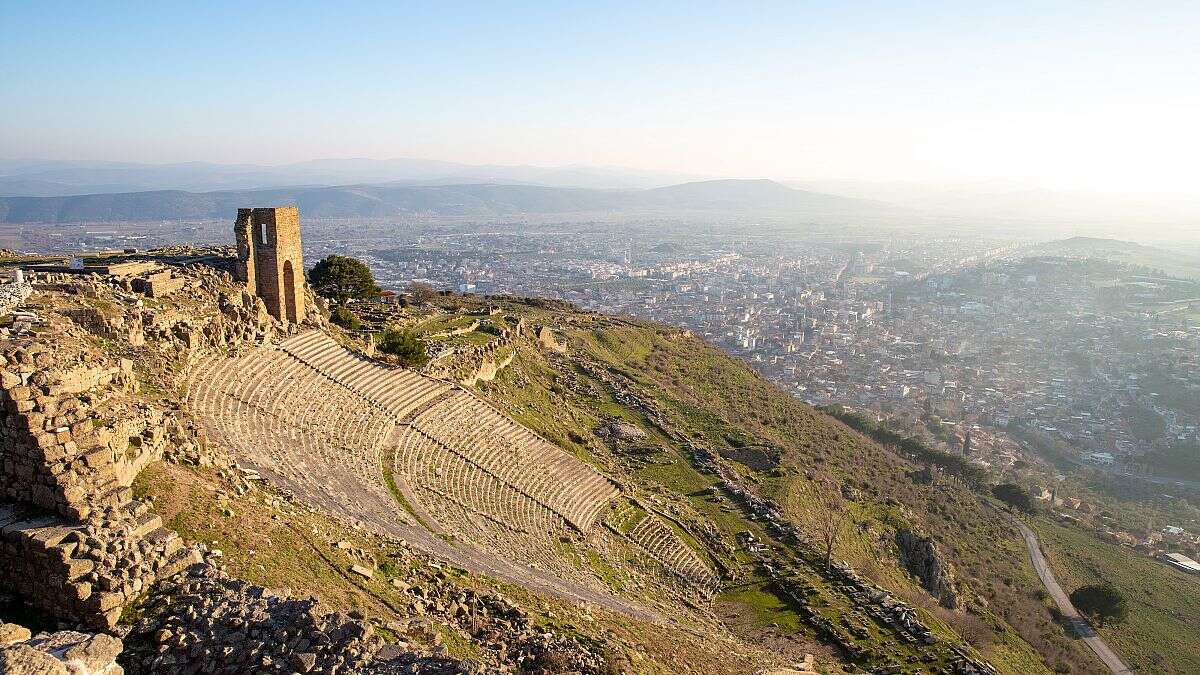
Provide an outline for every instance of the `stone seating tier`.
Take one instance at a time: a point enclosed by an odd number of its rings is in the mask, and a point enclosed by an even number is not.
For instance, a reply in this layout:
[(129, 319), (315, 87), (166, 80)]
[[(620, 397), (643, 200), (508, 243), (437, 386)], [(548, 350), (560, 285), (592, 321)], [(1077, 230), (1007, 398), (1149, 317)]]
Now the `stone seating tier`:
[[(364, 508), (374, 518), (412, 522), (412, 517), (398, 509), (382, 479), (381, 457), (388, 456), (397, 476), (413, 489), (425, 509), (453, 511), (453, 519), (445, 525), (472, 529), (471, 523), (489, 523), (486, 527), (545, 536), (554, 517), (580, 531), (587, 531), (618, 489), (591, 467), (524, 428), (465, 390), (403, 369), (389, 367), (348, 351), (320, 331), (309, 331), (285, 340), (277, 348), (263, 347), (237, 358), (205, 357), (195, 364), (190, 374), (188, 403), (209, 428), (212, 438), (249, 460), (263, 475), (346, 516), (361, 518)], [(489, 536), (478, 527), (477, 536)]]
[(628, 537), (639, 546), (669, 569), (684, 577), (710, 587), (716, 580), (709, 569), (689, 546), (681, 540), (671, 527), (662, 522), (657, 516), (647, 515), (629, 533)]
[(555, 512), (581, 531), (589, 529), (599, 512), (617, 491), (612, 483), (579, 460), (544, 440), (500, 413), (479, 398), (450, 384), (424, 377), (405, 369), (388, 367), (350, 352), (322, 333), (313, 331), (290, 338), (280, 345), (281, 349), (321, 373), (391, 412), (399, 423), (404, 423), (451, 448), (462, 450), (461, 457)]

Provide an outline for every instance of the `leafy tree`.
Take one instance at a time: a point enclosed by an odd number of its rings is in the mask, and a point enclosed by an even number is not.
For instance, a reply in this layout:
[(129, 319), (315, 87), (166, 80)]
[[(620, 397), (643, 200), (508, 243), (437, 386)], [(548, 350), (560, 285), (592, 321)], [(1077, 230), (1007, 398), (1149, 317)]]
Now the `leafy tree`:
[(317, 263), (309, 272), (309, 283), (317, 294), (333, 300), (339, 304), (344, 304), (351, 299), (369, 299), (376, 296), (379, 290), (367, 265), (359, 260), (349, 257), (337, 255), (330, 255)]
[(407, 288), (407, 292), (414, 302), (419, 305), (423, 305), (427, 303), (435, 297), (437, 293), (436, 289), (431, 285), (427, 283), (414, 281), (409, 284)]
[(818, 408), (835, 417), (857, 431), (868, 436), (885, 447), (897, 449), (901, 453), (919, 461), (936, 465), (950, 475), (954, 476), (973, 489), (980, 490), (985, 489), (988, 479), (988, 472), (960, 455), (945, 452), (929, 446), (922, 439), (912, 436), (906, 436), (895, 430), (877, 424), (863, 415), (835, 405)]
[(334, 323), (344, 328), (351, 330), (357, 330), (361, 328), (362, 323), (356, 315), (348, 308), (344, 305), (337, 305), (331, 310), (330, 320)]
[(1127, 600), (1115, 587), (1107, 583), (1087, 585), (1079, 588), (1070, 594), (1070, 600), (1079, 611), (1098, 623), (1100, 627), (1119, 624), (1127, 618), (1129, 611)]
[(993, 487), (992, 492), (994, 496), (1009, 505), (1027, 513), (1033, 513), (1037, 510), (1036, 505), (1031, 495), (1024, 489), (1018, 485), (1011, 483), (1004, 483)]
[(423, 365), (428, 362), (428, 357), (425, 344), (413, 331), (390, 326), (383, 333), (377, 345), (377, 350), (397, 357), (402, 365), (415, 368)]

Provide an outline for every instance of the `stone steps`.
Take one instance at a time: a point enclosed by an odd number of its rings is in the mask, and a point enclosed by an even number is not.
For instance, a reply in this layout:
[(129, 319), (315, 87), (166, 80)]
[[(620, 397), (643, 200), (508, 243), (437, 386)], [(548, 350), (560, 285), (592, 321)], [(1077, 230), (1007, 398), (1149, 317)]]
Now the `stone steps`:
[(104, 520), (72, 524), (57, 516), (35, 515), (26, 507), (0, 504), (0, 566), (11, 575), (15, 590), (35, 606), (56, 616), (85, 623), (94, 628), (106, 630), (114, 627), (124, 606), (157, 580), (174, 573), (198, 560), (198, 551), (186, 547), (178, 534), (162, 526), (162, 520), (143, 503), (134, 501), (104, 512)]
[(716, 578), (709, 569), (689, 546), (683, 542), (670, 526), (662, 522), (658, 517), (648, 514), (627, 534), (628, 538), (673, 572), (691, 580), (707, 585), (715, 584)]
[(582, 461), (537, 436), (465, 390), (405, 369), (388, 367), (348, 351), (320, 332), (312, 331), (289, 337), (276, 348), (260, 347), (239, 358), (200, 359), (189, 374), (188, 404), (213, 438), (268, 479), (336, 515), (392, 532), (396, 523), (413, 523), (382, 482), (382, 457), (386, 457), (396, 477), (416, 499), (418, 509), (446, 531), (487, 550), (505, 553), (503, 557), (569, 578), (587, 576), (560, 556), (556, 540), (587, 531), (618, 491), (614, 484)]

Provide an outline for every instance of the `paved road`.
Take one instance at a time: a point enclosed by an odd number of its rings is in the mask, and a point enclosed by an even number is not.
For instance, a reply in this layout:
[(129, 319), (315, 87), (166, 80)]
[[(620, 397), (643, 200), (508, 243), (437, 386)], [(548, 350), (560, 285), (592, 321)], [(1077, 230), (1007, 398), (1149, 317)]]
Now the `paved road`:
[(1123, 675), (1134, 673), (1102, 639), (1076, 609), (1065, 592), (1058, 583), (1042, 553), (1035, 532), (1024, 523), (1009, 514), (1005, 513), (1013, 524), (1020, 530), (1029, 551), (1031, 562), (1046, 589), (1052, 597), (1063, 615), (1072, 625), (1073, 630), (1106, 665), (1114, 674)]

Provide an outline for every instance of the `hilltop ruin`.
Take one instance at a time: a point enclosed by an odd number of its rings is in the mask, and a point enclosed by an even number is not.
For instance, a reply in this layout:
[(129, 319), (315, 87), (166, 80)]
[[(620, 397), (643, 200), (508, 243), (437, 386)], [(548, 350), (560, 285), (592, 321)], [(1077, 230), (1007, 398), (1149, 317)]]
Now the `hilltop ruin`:
[[(294, 208), (240, 209), (235, 226), (237, 248), (114, 253), (74, 260), (38, 260), (22, 266), (21, 279), (0, 287), (11, 320), (0, 336), (0, 541), (0, 590), (66, 625), (121, 635), (142, 651), (147, 637), (137, 632), (170, 622), (181, 636), (211, 629), (178, 617), (121, 627), (122, 615), (149, 596), (200, 592), (206, 604), (226, 603), (235, 615), (262, 591), (221, 582), (219, 552), (185, 541), (130, 489), (142, 470), (165, 459), (270, 482), (288, 497), (385, 538), (395, 538), (457, 565), (570, 599), (649, 619), (655, 613), (613, 594), (563, 562), (554, 551), (560, 540), (624, 537), (597, 524), (622, 490), (616, 482), (527, 429), (455, 382), (378, 363), (330, 332), (303, 278), (298, 211)], [(307, 610), (310, 651), (285, 646), (268, 658), (285, 672), (362, 666), (383, 643), (362, 623)], [(676, 560), (684, 547), (667, 526), (635, 541), (664, 561)], [(162, 651), (127, 654), (135, 670), (153, 671), (166, 663)], [(546, 639), (529, 643), (524, 658), (575, 648)], [(711, 573), (693, 555), (680, 577), (711, 583)], [(506, 623), (511, 645), (533, 639), (529, 628)], [(352, 639), (318, 648), (317, 634), (333, 630)], [(0, 653), (27, 654), (35, 647), (15, 642)], [(291, 612), (287, 603), (264, 605), (264, 611)], [(250, 650), (239, 664), (267, 657)], [(330, 662), (334, 647), (348, 655)]]

